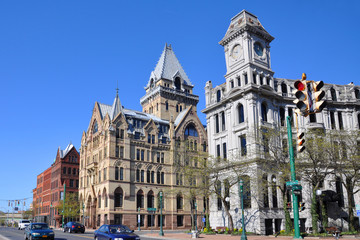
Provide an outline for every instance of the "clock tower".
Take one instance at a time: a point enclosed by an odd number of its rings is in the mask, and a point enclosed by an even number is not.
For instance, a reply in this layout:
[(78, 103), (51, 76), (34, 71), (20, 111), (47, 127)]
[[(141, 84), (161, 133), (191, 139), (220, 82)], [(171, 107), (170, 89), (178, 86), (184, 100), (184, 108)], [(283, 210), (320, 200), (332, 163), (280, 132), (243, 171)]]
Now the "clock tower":
[(230, 25), (223, 39), (218, 43), (224, 47), (227, 72), (225, 78), (226, 78), (227, 86), (243, 86), (251, 82), (255, 84), (262, 85), (268, 83), (269, 86), (274, 73), (271, 69), (270, 48), (270, 42), (274, 39), (264, 28), (256, 16), (244, 10), (231, 19)]

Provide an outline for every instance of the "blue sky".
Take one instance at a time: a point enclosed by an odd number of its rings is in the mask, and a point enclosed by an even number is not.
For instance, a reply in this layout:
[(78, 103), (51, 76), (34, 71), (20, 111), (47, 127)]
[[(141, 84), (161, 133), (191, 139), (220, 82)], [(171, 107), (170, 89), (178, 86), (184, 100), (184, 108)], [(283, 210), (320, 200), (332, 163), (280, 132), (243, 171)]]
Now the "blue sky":
[(139, 0), (129, 1), (57, 0), (17, 1), (0, 1), (0, 71), (1, 129), (0, 146), (1, 156), (0, 193), (0, 211), (8, 211), (7, 200), (30, 198), (27, 202), (27, 208), (32, 200), (32, 190), (36, 185), (36, 176), (50, 166), (54, 159), (59, 145), (63, 150), (71, 142), (79, 149), (82, 132), (87, 129), (95, 101), (111, 104), (115, 96), (117, 81), (121, 103), (127, 108), (141, 110), (140, 99), (145, 93), (144, 88), (155, 66), (166, 43), (172, 44), (175, 53), (194, 86), (194, 91), (200, 98), (198, 112), (201, 120), (205, 124), (205, 117), (200, 111), (205, 107), (204, 94), (205, 81), (211, 80), (215, 86), (224, 82), (225, 62), (223, 47), (218, 44), (227, 30), (231, 18), (244, 9), (256, 15), (264, 27), (275, 39), (271, 44), (272, 67), (276, 77), (295, 79), (300, 78), (302, 72), (307, 73), (308, 79), (336, 84), (359, 83), (359, 63), (360, 49), (358, 45), (360, 36), (359, 1), (313, 1), (307, 0), (245, 1), (241, 0), (227, 1), (190, 1), (186, 0), (162, 1)]

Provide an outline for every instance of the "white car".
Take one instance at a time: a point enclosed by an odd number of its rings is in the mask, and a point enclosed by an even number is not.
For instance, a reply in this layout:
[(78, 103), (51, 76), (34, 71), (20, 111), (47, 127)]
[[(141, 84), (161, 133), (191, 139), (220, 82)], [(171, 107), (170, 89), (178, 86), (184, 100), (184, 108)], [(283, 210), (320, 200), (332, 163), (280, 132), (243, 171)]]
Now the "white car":
[(30, 223), (30, 220), (20, 220), (18, 226), (18, 230), (20, 230), (25, 229), (29, 224), (30, 226), (31, 221)]

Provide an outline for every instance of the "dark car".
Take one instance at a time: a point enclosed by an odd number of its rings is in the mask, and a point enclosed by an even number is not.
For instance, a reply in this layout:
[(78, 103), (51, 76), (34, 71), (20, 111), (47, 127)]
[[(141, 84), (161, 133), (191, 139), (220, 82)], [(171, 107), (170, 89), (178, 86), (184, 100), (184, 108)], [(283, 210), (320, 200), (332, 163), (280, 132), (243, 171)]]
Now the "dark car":
[(55, 235), (52, 229), (50, 229), (48, 225), (45, 223), (31, 223), (30, 225), (25, 228), (24, 234), (24, 238), (25, 240), (30, 239), (28, 240), (39, 239), (54, 239)]
[(73, 232), (77, 233), (79, 232), (84, 233), (85, 231), (85, 226), (79, 223), (75, 222), (69, 222), (64, 226), (63, 231), (66, 232), (73, 233)]
[(140, 237), (134, 233), (134, 231), (129, 229), (127, 226), (121, 225), (102, 225), (99, 229), (94, 232), (94, 234), (95, 240), (113, 240), (117, 239), (130, 240), (140, 240)]

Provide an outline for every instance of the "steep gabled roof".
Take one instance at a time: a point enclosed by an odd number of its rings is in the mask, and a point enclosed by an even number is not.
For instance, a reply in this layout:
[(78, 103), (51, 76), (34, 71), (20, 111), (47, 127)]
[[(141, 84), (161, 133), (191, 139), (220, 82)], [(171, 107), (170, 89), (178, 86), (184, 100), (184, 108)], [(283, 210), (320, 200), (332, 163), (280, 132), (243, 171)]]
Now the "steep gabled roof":
[(247, 10), (242, 10), (242, 11), (231, 19), (231, 22), (229, 27), (224, 37), (219, 43), (219, 44), (223, 46), (227, 43), (232, 39), (237, 36), (244, 31), (250, 31), (256, 34), (257, 34), (271, 42), (274, 38), (266, 31), (256, 16), (251, 13), (246, 11)]
[(172, 49), (171, 45), (166, 44), (158, 62), (155, 68), (151, 73), (151, 75), (148, 83), (146, 87), (146, 88), (150, 87), (151, 82), (151, 78), (152, 79), (156, 82), (161, 79), (165, 79), (173, 81), (176, 76), (180, 75), (180, 76), (184, 81), (184, 85), (186, 85), (193, 86), (181, 65)]
[(72, 149), (73, 148), (74, 148), (73, 144), (70, 143), (66, 148), (65, 150), (61, 150), (59, 146), (59, 151), (60, 157), (61, 159), (65, 157)]

